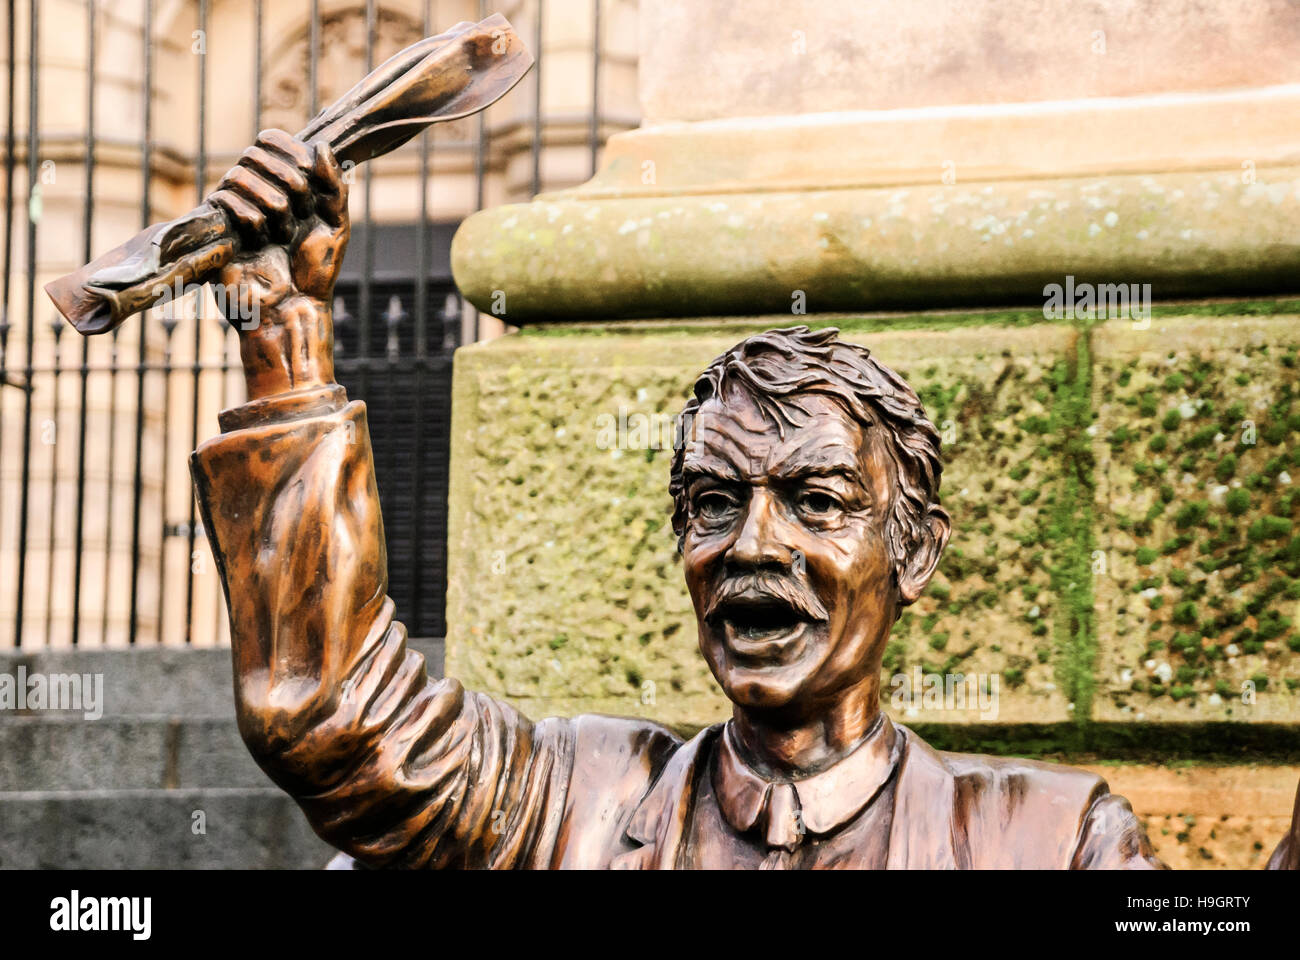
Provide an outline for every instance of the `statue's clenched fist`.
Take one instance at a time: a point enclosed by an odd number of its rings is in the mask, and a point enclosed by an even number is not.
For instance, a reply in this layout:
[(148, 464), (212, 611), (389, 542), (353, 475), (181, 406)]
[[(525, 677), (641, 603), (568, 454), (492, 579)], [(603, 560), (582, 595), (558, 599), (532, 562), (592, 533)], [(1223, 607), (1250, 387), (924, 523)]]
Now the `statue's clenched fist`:
[(227, 305), (238, 303), (241, 316), (227, 316), (240, 331), (241, 349), (250, 399), (333, 381), (331, 305), (333, 290), (349, 237), (346, 182), (330, 147), (325, 142), (303, 143), (281, 130), (264, 131), (219, 184), (208, 200), (226, 211), (241, 237), (243, 252), (220, 272)]

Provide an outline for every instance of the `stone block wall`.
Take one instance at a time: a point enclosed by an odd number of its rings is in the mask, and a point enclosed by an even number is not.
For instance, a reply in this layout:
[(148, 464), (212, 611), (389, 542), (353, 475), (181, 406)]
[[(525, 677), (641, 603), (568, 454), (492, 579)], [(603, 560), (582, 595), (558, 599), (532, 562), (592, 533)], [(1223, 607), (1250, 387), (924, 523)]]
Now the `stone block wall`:
[[(928, 673), (997, 674), (1003, 685), (997, 724), (1241, 720), (1291, 723), (1299, 719), (1300, 633), (1292, 627), (1300, 590), (1300, 538), (1292, 534), (1292, 472), (1300, 473), (1300, 406), (1292, 413), (1300, 332), (1295, 316), (1207, 315), (1165, 308), (1144, 331), (1128, 320), (1092, 326), (1044, 322), (1030, 312), (888, 318), (815, 316), (811, 324), (836, 324), (913, 383), (944, 439), (943, 499), (956, 521), (953, 538), (929, 592), (901, 618), (886, 657), (886, 677), (919, 665)], [(656, 326), (649, 324), (541, 328), (457, 354), (448, 665), (467, 682), (542, 713), (592, 709), (645, 713), (686, 728), (723, 716), (725, 704), (695, 651), (694, 623), (669, 525), (668, 473), (674, 418), (698, 370), (747, 333), (791, 321), (775, 317)], [(975, 721), (973, 711), (926, 715), (921, 722)]]
[[(1045, 321), (1041, 310), (955, 314), (782, 316), (539, 326), (456, 354), (450, 516), (447, 669), (469, 687), (503, 697), (533, 716), (597, 712), (651, 716), (686, 733), (727, 716), (729, 708), (697, 650), (694, 619), (669, 521), (668, 475), (675, 418), (703, 366), (748, 333), (796, 322), (834, 326), (904, 375), (919, 393), (944, 440), (943, 502), (955, 518), (952, 541), (928, 593), (901, 617), (886, 653), (882, 691), (885, 707), (940, 747), (1122, 765), (1105, 774), (1119, 791), (1131, 779), (1156, 844), (1185, 866), (1249, 865), (1277, 840), (1293, 795), (1279, 786), (1258, 807), (1234, 807), (1221, 827), (1210, 810), (1243, 775), (1235, 763), (1300, 764), (1300, 530), (1293, 531), (1300, 466), (1300, 406), (1292, 407), (1300, 372), (1300, 303), (1277, 300), (1155, 308), (1150, 321)], [(966, 673), (997, 684), (996, 710), (890, 704), (893, 676)], [(1207, 770), (1152, 788), (1150, 765), (1173, 762)], [(1274, 766), (1259, 776), (1294, 784), (1299, 767)]]
[(1097, 538), (1110, 560), (1109, 576), (1096, 578), (1096, 617), (1100, 646), (1094, 715), (1101, 720), (1238, 720), (1295, 724), (1300, 721), (1300, 633), (1294, 625), (1300, 600), (1300, 531), (1294, 524), (1300, 466), (1299, 328), (1293, 316), (1193, 318), (1154, 325), (1150, 332), (1108, 327), (1094, 338), (1093, 445), (1096, 455)]

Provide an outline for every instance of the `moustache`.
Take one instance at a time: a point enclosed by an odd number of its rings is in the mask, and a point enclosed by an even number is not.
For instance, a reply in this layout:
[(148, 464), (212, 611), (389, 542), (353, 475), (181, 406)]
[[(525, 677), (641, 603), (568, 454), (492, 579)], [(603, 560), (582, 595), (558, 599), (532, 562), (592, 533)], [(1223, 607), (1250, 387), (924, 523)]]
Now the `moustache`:
[(827, 621), (830, 617), (827, 609), (811, 591), (802, 585), (782, 575), (767, 573), (757, 573), (736, 576), (722, 582), (710, 600), (705, 613), (705, 619), (711, 622), (722, 608), (736, 601), (752, 602), (767, 599), (776, 600), (792, 608), (802, 619), (819, 622)]

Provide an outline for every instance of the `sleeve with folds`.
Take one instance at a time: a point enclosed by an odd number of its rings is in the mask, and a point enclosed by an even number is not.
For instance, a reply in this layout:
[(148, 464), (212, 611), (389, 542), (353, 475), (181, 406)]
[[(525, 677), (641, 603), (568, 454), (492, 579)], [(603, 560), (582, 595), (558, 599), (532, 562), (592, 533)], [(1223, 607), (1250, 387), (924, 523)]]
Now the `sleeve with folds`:
[(238, 721), (243, 739), (266, 774), (295, 798), (322, 838), (369, 866), (510, 868), (547, 865), (555, 847), (573, 755), (573, 724), (561, 719), (532, 723), (508, 706), (465, 690), (453, 679), (430, 681), (421, 655), (406, 648), (406, 633), (388, 596), (384, 538), (364, 403), (348, 402), (342, 386), (332, 385), (256, 401), (221, 414), (224, 433), (200, 446), (191, 461), (205, 526), (225, 589), (229, 611)]

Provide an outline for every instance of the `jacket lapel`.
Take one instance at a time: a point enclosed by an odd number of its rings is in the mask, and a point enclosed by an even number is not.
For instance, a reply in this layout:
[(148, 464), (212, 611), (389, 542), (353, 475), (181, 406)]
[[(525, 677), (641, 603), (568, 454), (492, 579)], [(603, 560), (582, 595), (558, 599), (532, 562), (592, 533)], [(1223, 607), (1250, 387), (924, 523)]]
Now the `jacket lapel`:
[(958, 869), (960, 860), (970, 859), (954, 842), (954, 778), (937, 753), (906, 727), (897, 724), (897, 730), (904, 738), (904, 742), (892, 821), (887, 867), (891, 869)]
[(626, 834), (638, 847), (612, 859), (612, 869), (671, 869), (675, 868), (694, 796), (694, 785), (701, 758), (707, 755), (706, 748), (723, 728), (721, 723), (705, 729), (677, 750), (665, 766), (659, 778), (640, 803), (629, 822)]

